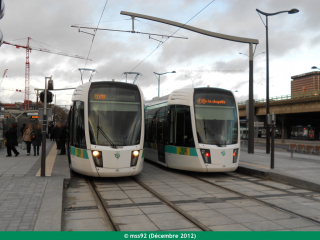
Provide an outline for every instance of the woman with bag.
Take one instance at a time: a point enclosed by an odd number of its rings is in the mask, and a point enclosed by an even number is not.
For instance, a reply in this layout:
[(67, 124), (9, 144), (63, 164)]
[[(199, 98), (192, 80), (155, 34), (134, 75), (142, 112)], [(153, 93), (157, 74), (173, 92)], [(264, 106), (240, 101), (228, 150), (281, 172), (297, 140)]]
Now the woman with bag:
[(32, 143), (34, 150), (34, 156), (36, 156), (36, 152), (38, 156), (39, 154), (39, 149), (41, 145), (42, 137), (41, 124), (39, 123), (36, 125), (36, 129), (32, 129), (34, 130), (31, 132)]
[(27, 127), (24, 131), (23, 137), (22, 140), (26, 143), (27, 147), (27, 156), (31, 155), (30, 154), (31, 146), (32, 141), (31, 134), (34, 129), (33, 124), (31, 123), (29, 123)]

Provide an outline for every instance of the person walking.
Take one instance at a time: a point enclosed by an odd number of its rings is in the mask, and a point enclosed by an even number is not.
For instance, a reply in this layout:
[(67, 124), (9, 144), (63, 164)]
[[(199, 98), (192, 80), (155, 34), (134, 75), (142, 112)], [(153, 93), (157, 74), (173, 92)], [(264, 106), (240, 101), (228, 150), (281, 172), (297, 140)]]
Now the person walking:
[(39, 154), (39, 150), (41, 145), (42, 139), (42, 134), (41, 125), (39, 122), (36, 126), (36, 128), (32, 130), (31, 135), (33, 148), (34, 150), (34, 156), (36, 156), (36, 152), (38, 156)]
[(30, 154), (31, 146), (32, 141), (31, 134), (34, 129), (33, 124), (31, 123), (29, 123), (27, 127), (24, 131), (24, 134), (22, 139), (25, 143), (26, 141), (27, 149), (27, 156), (31, 155)]
[(17, 128), (14, 124), (10, 124), (9, 126), (9, 130), (5, 132), (5, 136), (7, 140), (7, 156), (5, 157), (11, 157), (11, 151), (13, 151), (16, 158), (19, 154), (20, 153), (16, 150), (15, 146), (18, 146), (17, 135)]
[(58, 150), (60, 149), (58, 141), (58, 135), (60, 126), (60, 122), (57, 122), (55, 127), (53, 129), (54, 139), (56, 142), (56, 146)]
[(49, 128), (50, 140), (53, 141), (54, 141), (54, 124), (52, 123), (50, 123)]
[(22, 126), (20, 129), (21, 135), (23, 136), (25, 128), (26, 128), (26, 124), (24, 122)]
[(66, 129), (65, 124), (60, 124), (58, 135), (58, 143), (59, 147), (61, 150), (59, 155), (65, 155), (66, 153), (66, 149), (65, 145), (66, 141)]

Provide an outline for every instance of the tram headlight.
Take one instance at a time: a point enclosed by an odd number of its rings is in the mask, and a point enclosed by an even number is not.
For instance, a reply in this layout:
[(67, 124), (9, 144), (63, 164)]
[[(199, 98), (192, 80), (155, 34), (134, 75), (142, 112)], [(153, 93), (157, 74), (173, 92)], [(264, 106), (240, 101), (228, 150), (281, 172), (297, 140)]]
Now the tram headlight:
[(96, 167), (103, 167), (103, 165), (102, 152), (100, 151), (94, 150), (93, 152), (92, 150), (92, 154), (94, 162)]
[(236, 163), (238, 158), (238, 150), (240, 149), (234, 149), (233, 152), (233, 163)]
[(134, 150), (133, 152), (132, 150), (131, 161), (131, 165), (130, 165), (131, 167), (136, 166), (139, 158), (139, 152), (138, 150)]
[(211, 157), (210, 150), (208, 149), (200, 149), (201, 154), (205, 163), (210, 164), (211, 164)]

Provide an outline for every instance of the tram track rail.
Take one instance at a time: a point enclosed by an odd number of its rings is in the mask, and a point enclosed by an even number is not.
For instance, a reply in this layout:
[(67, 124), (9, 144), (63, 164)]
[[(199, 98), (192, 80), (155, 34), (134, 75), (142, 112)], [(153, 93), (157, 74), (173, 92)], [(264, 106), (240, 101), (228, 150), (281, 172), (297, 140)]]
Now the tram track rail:
[(186, 174), (187, 175), (196, 179), (214, 186), (219, 188), (230, 192), (241, 196), (244, 198), (255, 201), (262, 204), (277, 210), (296, 216), (320, 225), (320, 221), (317, 220), (307, 216), (297, 213), (279, 206), (266, 202), (253, 196), (250, 196), (234, 190), (228, 188), (214, 183), (205, 179), (202, 178), (194, 175)]
[[(180, 208), (175, 204), (167, 199), (156, 191), (148, 186), (137, 178), (135, 177), (130, 177), (130, 179), (134, 181), (140, 185), (142, 187), (149, 192), (163, 203), (171, 208), (183, 217), (190, 222), (196, 227), (203, 231), (212, 231), (212, 230), (192, 216)], [(97, 188), (96, 184), (95, 184), (93, 179), (89, 178), (86, 179), (89, 184), (93, 194), (97, 200), (100, 207), (100, 210), (104, 212), (103, 213), (105, 219), (111, 230), (112, 231), (121, 231), (119, 226), (115, 220), (114, 219), (111, 212), (109, 211), (107, 203), (105, 201)]]
[(101, 211), (103, 214), (105, 220), (111, 231), (120, 231), (120, 229), (118, 225), (115, 221), (107, 206), (100, 193), (97, 189), (97, 187), (94, 182), (91, 178), (86, 178), (86, 180), (88, 183), (90, 187), (93, 194), (97, 201)]

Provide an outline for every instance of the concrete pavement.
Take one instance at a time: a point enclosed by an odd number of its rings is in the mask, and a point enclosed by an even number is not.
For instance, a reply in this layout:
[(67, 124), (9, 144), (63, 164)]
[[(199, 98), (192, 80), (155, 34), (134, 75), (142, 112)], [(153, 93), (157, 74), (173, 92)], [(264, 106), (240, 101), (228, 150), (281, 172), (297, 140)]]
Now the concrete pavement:
[(275, 169), (270, 169), (270, 154), (266, 154), (265, 150), (259, 149), (255, 149), (255, 154), (249, 154), (245, 151), (241, 151), (240, 158), (240, 162), (238, 172), (246, 173), (270, 179), (276, 181), (315, 191), (320, 191), (320, 155), (304, 154), (298, 153), (294, 153), (291, 159), (291, 152), (275, 151)]
[[(64, 182), (70, 180), (70, 176), (68, 164), (66, 156), (57, 156), (54, 163), (51, 177), (35, 177), (40, 168), (40, 156), (26, 155), (26, 150), (17, 149), (21, 154), (17, 157), (6, 157), (6, 149), (4, 148), (0, 153), (0, 231), (25, 231), (40, 230), (38, 231), (54, 230), (61, 231), (62, 197)], [(47, 141), (47, 155), (54, 146), (54, 142)]]

